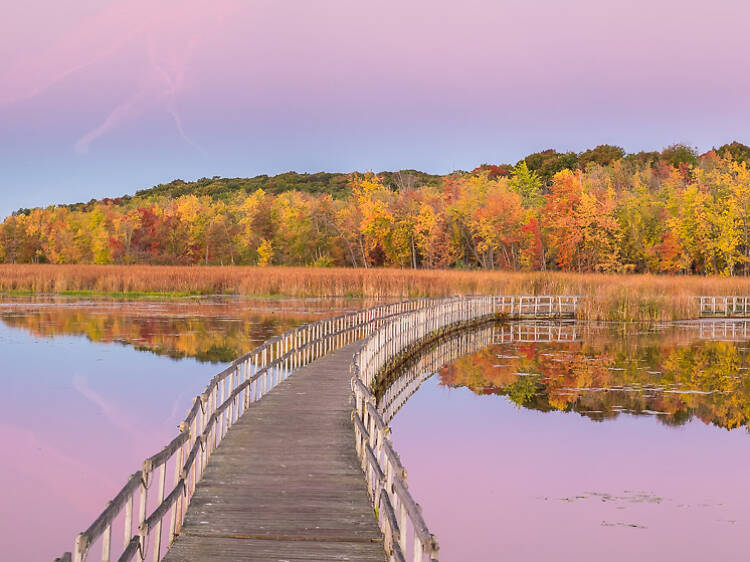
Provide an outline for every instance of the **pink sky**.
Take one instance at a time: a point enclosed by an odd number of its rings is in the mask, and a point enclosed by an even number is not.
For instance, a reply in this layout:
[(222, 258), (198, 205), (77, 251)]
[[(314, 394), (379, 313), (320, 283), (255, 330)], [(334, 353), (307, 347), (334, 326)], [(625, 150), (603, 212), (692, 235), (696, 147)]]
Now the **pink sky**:
[(750, 142), (745, 94), (748, 88), (746, 23), (750, 5), (740, 1), (690, 2), (667, 0), (605, 2), (592, 0), (554, 1), (386, 1), (375, 4), (340, 0), (295, 1), (225, 0), (105, 1), (35, 0), (7, 6), (0, 28), (0, 164), (4, 172), (0, 215), (20, 207), (117, 195), (178, 177), (245, 176), (291, 170), (301, 171), (416, 168), (436, 172), (473, 168), (483, 162), (514, 162), (529, 152), (549, 148), (579, 150), (605, 142), (620, 144), (628, 150), (657, 149), (673, 142), (687, 142), (703, 150), (735, 139)]

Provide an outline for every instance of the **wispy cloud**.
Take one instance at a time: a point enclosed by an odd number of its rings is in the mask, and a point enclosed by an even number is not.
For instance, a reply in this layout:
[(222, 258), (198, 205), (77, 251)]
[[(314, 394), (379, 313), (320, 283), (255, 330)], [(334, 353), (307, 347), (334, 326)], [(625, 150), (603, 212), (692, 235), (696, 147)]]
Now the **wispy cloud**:
[(99, 125), (92, 129), (75, 142), (74, 148), (78, 154), (87, 154), (90, 149), (90, 144), (108, 132), (116, 128), (125, 121), (139, 112), (138, 109), (147, 98), (148, 93), (145, 89), (141, 88), (132, 95), (126, 100), (116, 106)]
[(185, 45), (180, 52), (175, 52), (164, 62), (160, 62), (159, 58), (163, 51), (159, 49), (153, 37), (150, 38), (148, 51), (151, 68), (153, 73), (161, 78), (161, 82), (155, 82), (161, 85), (157, 94), (164, 99), (166, 110), (172, 117), (178, 132), (182, 139), (201, 153), (206, 153), (198, 144), (185, 133), (180, 114), (177, 108), (177, 94), (183, 88), (185, 75), (189, 61), (195, 49), (200, 37), (198, 33), (194, 31)]
[(153, 107), (160, 108), (170, 116), (176, 131), (186, 144), (201, 152), (202, 148), (187, 134), (179, 108), (178, 97), (185, 87), (185, 80), (193, 53), (206, 34), (216, 33), (216, 29), (232, 10), (241, 4), (236, 0), (219, 0), (211, 2), (204, 0), (167, 0), (157, 3), (141, 0), (117, 0), (61, 37), (48, 51), (37, 56), (20, 59), (0, 80), (5, 85), (0, 92), (0, 108), (39, 95), (64, 79), (72, 79), (80, 72), (103, 62), (127, 49), (136, 50), (147, 49), (142, 65), (127, 68), (132, 87), (130, 92), (125, 91), (124, 99), (111, 108), (104, 118), (76, 141), (74, 147), (77, 153), (86, 155), (97, 140)]

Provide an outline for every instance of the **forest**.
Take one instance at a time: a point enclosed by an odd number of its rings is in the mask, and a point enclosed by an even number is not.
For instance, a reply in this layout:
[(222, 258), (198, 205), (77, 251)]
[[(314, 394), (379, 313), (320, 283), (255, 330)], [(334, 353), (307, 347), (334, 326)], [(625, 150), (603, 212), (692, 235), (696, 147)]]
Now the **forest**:
[(399, 172), (336, 174), (285, 174), (244, 179), (205, 178), (195, 182), (174, 181), (124, 197), (17, 211), (0, 224), (0, 262), (76, 264), (269, 265), (480, 269), (489, 270), (748, 275), (750, 269), (750, 147), (734, 142), (700, 155), (687, 145), (672, 145), (659, 152), (628, 154), (617, 146), (603, 145), (581, 153), (548, 151), (529, 155), (515, 164), (484, 164), (471, 171), (457, 171), (442, 177), (406, 169)]

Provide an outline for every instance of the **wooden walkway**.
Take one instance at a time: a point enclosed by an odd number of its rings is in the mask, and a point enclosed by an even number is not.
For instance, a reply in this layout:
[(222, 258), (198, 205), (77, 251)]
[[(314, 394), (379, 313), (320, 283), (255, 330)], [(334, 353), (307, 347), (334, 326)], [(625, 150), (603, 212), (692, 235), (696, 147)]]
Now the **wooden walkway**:
[(187, 511), (183, 529), (163, 559), (168, 562), (229, 561), (279, 561), (320, 560), (384, 561), (383, 534), (378, 526), (355, 449), (351, 416), (350, 363), (362, 344), (356, 343), (344, 347), (302, 368), (249, 408), (230, 430), (212, 457)]
[(750, 296), (698, 296), (700, 311), (699, 315), (701, 318), (712, 317), (739, 318), (750, 318)]
[[(384, 560), (421, 562), (438, 560), (439, 548), (406, 484), (406, 472), (388, 436), (388, 430), (370, 392), (379, 372), (426, 337), (485, 319), (537, 317), (574, 318), (581, 296), (509, 296), (497, 295), (419, 299), (381, 305), (306, 324), (274, 337), (237, 359), (211, 379), (203, 392), (196, 396), (175, 438), (141, 464), (87, 529), (76, 535), (72, 550), (57, 559), (64, 562), (84, 562), (90, 554), (100, 554), (103, 562), (157, 561), (163, 559), (169, 562), (216, 561)], [(113, 532), (124, 537), (120, 548)]]

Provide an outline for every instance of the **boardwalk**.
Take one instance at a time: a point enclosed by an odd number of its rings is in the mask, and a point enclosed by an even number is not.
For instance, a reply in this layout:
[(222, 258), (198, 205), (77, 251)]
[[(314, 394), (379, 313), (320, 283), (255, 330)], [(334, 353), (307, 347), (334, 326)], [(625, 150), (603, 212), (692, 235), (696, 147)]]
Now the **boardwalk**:
[(171, 562), (203, 561), (322, 560), (383, 561), (385, 556), (382, 539), (355, 451), (351, 418), (350, 363), (360, 344), (355, 342), (319, 359), (298, 371), (251, 407), (230, 430), (221, 445), (214, 453), (187, 512), (183, 529), (164, 559)]
[(750, 318), (750, 297), (746, 296), (699, 296), (700, 317), (723, 317), (746, 318)]
[(574, 318), (581, 297), (569, 296), (512, 297), (499, 295), (420, 299), (380, 305), (303, 325), (272, 338), (237, 359), (210, 380), (179, 427), (179, 434), (140, 466), (87, 529), (77, 535), (72, 549), (57, 560), (81, 562), (100, 553), (102, 562), (158, 561), (345, 560), (437, 561), (439, 548), (406, 484), (406, 471), (388, 436), (388, 430), (370, 392), (380, 371), (424, 339), (483, 320), (531, 317)]

